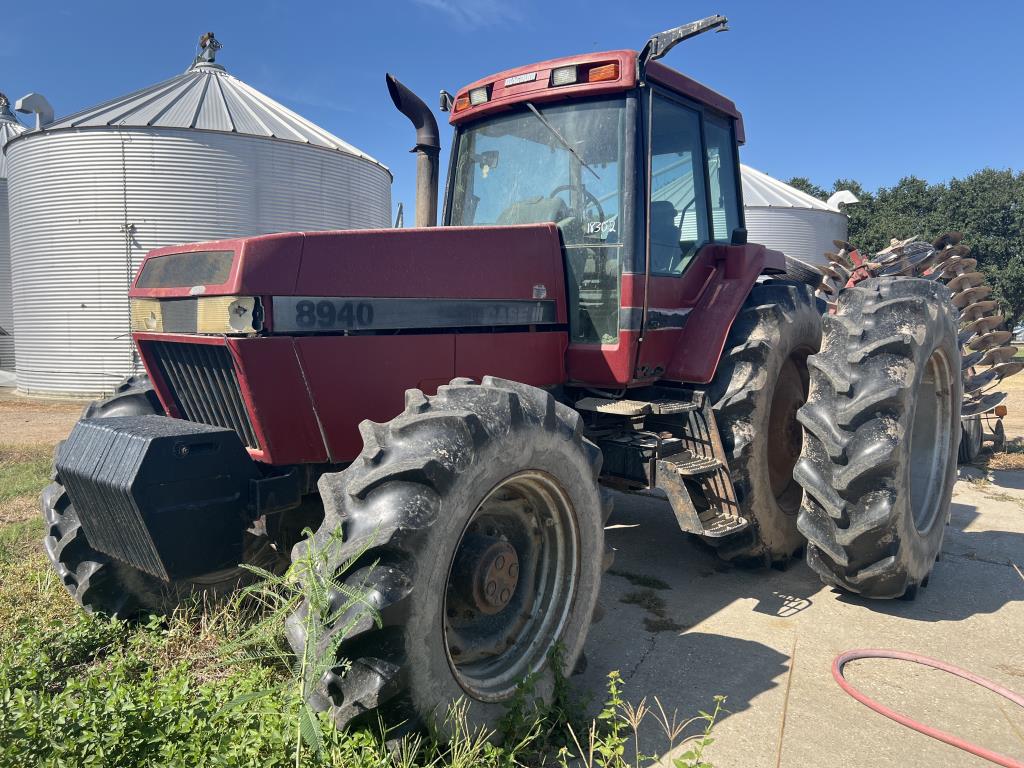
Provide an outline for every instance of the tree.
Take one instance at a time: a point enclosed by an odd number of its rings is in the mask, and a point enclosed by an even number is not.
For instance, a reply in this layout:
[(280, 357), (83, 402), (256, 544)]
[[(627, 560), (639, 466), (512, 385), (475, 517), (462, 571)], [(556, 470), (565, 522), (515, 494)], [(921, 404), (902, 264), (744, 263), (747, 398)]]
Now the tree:
[(785, 183), (818, 199), (824, 201), (829, 197), (829, 193), (824, 189), (816, 185), (805, 177), (794, 177), (785, 182)]

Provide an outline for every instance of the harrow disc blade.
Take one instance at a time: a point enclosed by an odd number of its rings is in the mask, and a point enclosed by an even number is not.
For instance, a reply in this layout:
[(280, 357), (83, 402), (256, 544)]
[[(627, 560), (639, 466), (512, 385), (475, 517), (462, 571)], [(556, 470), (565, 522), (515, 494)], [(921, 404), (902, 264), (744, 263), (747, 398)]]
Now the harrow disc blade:
[(826, 252), (825, 254), (829, 261), (829, 262), (834, 263), (841, 264), (850, 268), (854, 267), (852, 259), (847, 251), (842, 250), (837, 253), (831, 252)]
[(992, 411), (1008, 397), (1008, 393), (992, 393), (976, 399), (965, 400), (962, 405), (961, 412), (961, 417), (969, 417), (981, 415)]
[(978, 364), (993, 366), (1008, 362), (1016, 356), (1018, 349), (1017, 347), (1011, 345), (990, 349), (985, 352)]
[(1012, 338), (1012, 332), (1003, 330), (1001, 331), (994, 331), (977, 337), (970, 341), (967, 346), (972, 350), (983, 351), (995, 348), (1004, 344)]
[(951, 291), (956, 292), (980, 286), (985, 282), (985, 275), (980, 272), (964, 272), (948, 282), (947, 286)]
[(954, 293), (952, 299), (952, 303), (959, 309), (963, 309), (988, 297), (992, 293), (992, 288), (986, 284), (976, 287)]
[(973, 394), (978, 393), (986, 389), (993, 384), (998, 382), (1000, 377), (994, 369), (988, 369), (983, 372), (965, 379), (963, 383), (963, 390), (965, 394)]
[(970, 322), (975, 320), (998, 308), (998, 301), (993, 299), (980, 301), (963, 308), (961, 312), (961, 318), (962, 322)]
[(828, 277), (823, 277), (823, 278), (817, 289), (819, 291), (830, 296), (836, 296), (838, 293), (838, 289), (833, 279)]
[(947, 246), (954, 246), (961, 242), (963, 235), (957, 231), (950, 231), (941, 235), (933, 241), (932, 245), (937, 249), (941, 249)]
[(854, 246), (846, 241), (837, 239), (832, 241), (834, 246), (838, 249), (842, 250), (849, 251), (855, 250)]
[(974, 271), (977, 265), (976, 259), (953, 255), (945, 263), (943, 272), (950, 278), (954, 277), (965, 272)]
[(1004, 323), (1004, 317), (1000, 314), (980, 317), (964, 326), (964, 332), (969, 331), (973, 334), (982, 334), (996, 329)]
[(832, 265), (834, 276), (840, 286), (845, 286), (849, 280), (852, 273), (845, 265), (835, 263)]
[(1015, 375), (1024, 369), (1024, 362), (1010, 362), (996, 364), (988, 371), (996, 373), (1000, 381), (1009, 377)]
[(963, 372), (979, 364), (985, 354), (984, 352), (976, 351), (961, 356), (961, 368)]
[(963, 347), (969, 341), (977, 335), (976, 331), (969, 329), (962, 329), (958, 335), (958, 346)]

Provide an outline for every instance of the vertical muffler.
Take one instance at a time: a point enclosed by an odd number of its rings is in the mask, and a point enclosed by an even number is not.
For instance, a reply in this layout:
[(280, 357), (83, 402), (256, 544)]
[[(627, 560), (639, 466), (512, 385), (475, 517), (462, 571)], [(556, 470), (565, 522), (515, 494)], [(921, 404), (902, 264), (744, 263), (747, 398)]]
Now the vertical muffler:
[(386, 81), (390, 95), (397, 109), (408, 118), (416, 129), (416, 145), (411, 151), (417, 154), (417, 172), (415, 220), (415, 227), (429, 227), (436, 226), (437, 220), (440, 142), (438, 125), (435, 118), (425, 103), (391, 74), (386, 74)]

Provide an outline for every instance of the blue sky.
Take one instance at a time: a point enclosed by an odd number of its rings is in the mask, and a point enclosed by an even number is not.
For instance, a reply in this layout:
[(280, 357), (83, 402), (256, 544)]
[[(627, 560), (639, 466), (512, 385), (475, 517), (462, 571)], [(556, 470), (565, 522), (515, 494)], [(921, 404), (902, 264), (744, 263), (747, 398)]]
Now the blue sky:
[[(654, 32), (717, 12), (730, 17), (730, 33), (705, 35), (673, 49), (665, 62), (733, 98), (745, 115), (747, 139), (742, 160), (776, 177), (805, 176), (826, 187), (837, 177), (853, 177), (872, 189), (912, 174), (937, 182), (985, 167), (1024, 169), (1024, 92), (1019, 38), (1024, 26), (1024, 4), (1009, 2), (770, 2), (757, 0), (614, 2), (603, 0), (367, 0), (360, 2), (178, 2), (172, 3), (108, 2), (24, 2), (6, 4), (0, 50), (0, 89), (14, 99), (33, 89), (47, 95), (60, 116), (156, 82), (189, 66), (199, 34), (212, 29), (225, 46), (218, 59), (232, 73), (381, 160), (396, 175), (392, 198), (412, 209), (414, 170), (411, 127), (392, 108), (384, 83), (384, 71), (391, 71), (433, 105), (440, 87), (450, 90), (500, 69), (562, 55), (615, 48), (639, 48)], [(442, 140), (447, 147), (451, 132), (442, 120)]]

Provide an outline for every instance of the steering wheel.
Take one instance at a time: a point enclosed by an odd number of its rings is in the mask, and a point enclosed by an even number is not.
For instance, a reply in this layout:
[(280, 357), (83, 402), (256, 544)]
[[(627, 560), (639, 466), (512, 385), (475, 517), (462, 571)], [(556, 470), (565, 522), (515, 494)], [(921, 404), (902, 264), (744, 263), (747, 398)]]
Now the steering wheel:
[[(593, 204), (598, 211), (599, 221), (603, 222), (605, 218), (603, 209), (597, 197), (586, 188), (582, 188), (583, 195), (586, 201)], [(573, 189), (572, 185), (560, 185), (551, 191), (547, 197), (554, 198), (563, 191), (570, 191)]]

